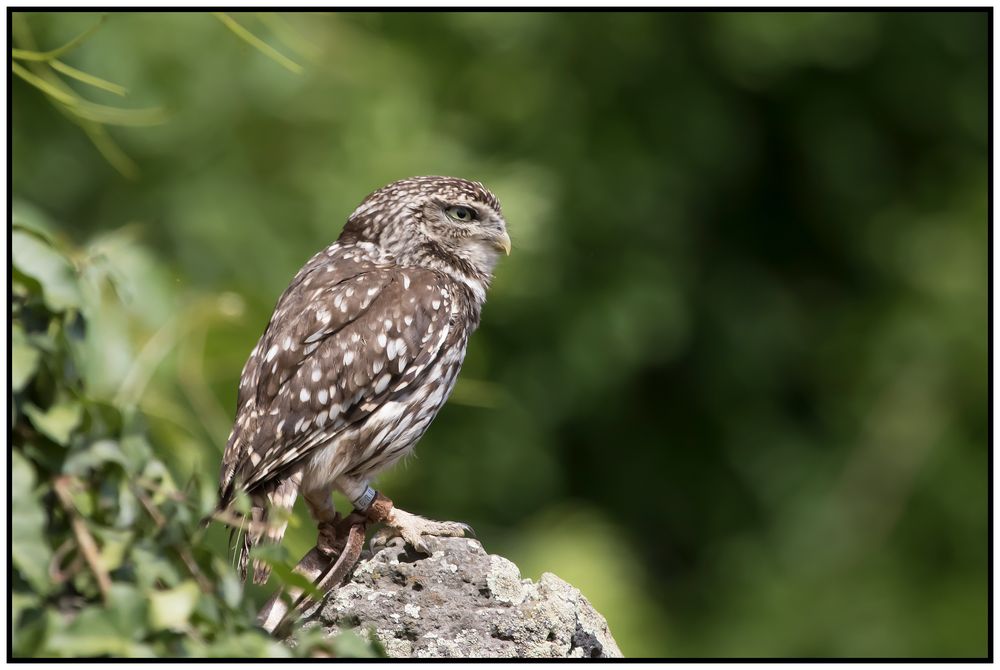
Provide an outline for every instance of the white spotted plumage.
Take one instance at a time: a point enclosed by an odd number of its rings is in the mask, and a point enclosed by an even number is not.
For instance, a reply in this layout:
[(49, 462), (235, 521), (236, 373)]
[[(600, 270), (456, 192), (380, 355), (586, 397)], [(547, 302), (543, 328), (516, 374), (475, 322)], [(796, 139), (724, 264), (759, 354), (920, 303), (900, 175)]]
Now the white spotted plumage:
[[(428, 177), (400, 181), (370, 195), (353, 213), (338, 241), (316, 254), (298, 273), (278, 301), (271, 320), (244, 367), (239, 387), (237, 415), (222, 463), (220, 479), (220, 508), (229, 507), (238, 489), (251, 495), (251, 520), (266, 522), (273, 508), (289, 509), (301, 491), (317, 521), (331, 514), (330, 490), (355, 491), (381, 470), (392, 465), (412, 449), (443, 405), (457, 378), (470, 333), (478, 326), (481, 308), (498, 254), (483, 255), (484, 243), (499, 250), (509, 244), (498, 201), (480, 184), (452, 178)], [(250, 547), (263, 540), (279, 541), (284, 530), (282, 523), (269, 525), (265, 533), (252, 523), (239, 550), (239, 567), (245, 574)], [(478, 228), (463, 227), (445, 217), (446, 206), (458, 203), (474, 209), (480, 217)], [(267, 567), (255, 561), (254, 581), (266, 580)]]

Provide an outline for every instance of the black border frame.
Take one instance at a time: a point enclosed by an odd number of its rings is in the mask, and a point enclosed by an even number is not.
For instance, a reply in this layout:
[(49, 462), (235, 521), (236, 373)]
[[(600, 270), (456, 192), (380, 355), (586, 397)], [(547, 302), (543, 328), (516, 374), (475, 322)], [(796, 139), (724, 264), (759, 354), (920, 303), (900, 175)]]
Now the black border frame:
[[(580, 7), (538, 6), (499, 7), (495, 6), (457, 7), (440, 7), (276, 6), (246, 7), (255, 11), (310, 12), (323, 10), (365, 13), (388, 12), (477, 12), (528, 13), (581, 11), (594, 13), (683, 12), (740, 12), (753, 13), (862, 12), (983, 13), (987, 14), (988, 56), (988, 192), (987, 222), (988, 258), (988, 331), (988, 390), (990, 442), (988, 448), (988, 561), (987, 656), (963, 658), (935, 657), (920, 658), (888, 657), (810, 658), (752, 657), (688, 658), (680, 657), (650, 658), (593, 659), (589, 662), (631, 663), (655, 661), (667, 663), (927, 663), (994, 663), (994, 584), (993, 409), (993, 337), (993, 203), (994, 159), (993, 126), (994, 111), (993, 98), (993, 13), (993, 6), (837, 6), (793, 7), (772, 6)], [(6, 663), (32, 663), (49, 662), (72, 663), (222, 663), (226, 662), (257, 663), (404, 662), (455, 663), (527, 662), (551, 663), (572, 662), (577, 659), (487, 659), (483, 658), (341, 659), (155, 658), (151, 659), (105, 658), (13, 657), (12, 592), (9, 587), (6, 596), (7, 632)], [(127, 6), (103, 7), (99, 5), (63, 6), (7, 6), (6, 25), (9, 44), (11, 33), (11, 20), (13, 12), (126, 12), (199, 12), (240, 9), (229, 6)], [(7, 206), (8, 222), (12, 217), (11, 141), (12, 137), (11, 54), (7, 52), (7, 157)], [(11, 492), (12, 451), (7, 449), (7, 573), (9, 586), (13, 570), (11, 546), (12, 537)], [(11, 374), (12, 350), (11, 337), (12, 315), (8, 306), (7, 319), (7, 358), (8, 422), (12, 412)], [(12, 230), (9, 226), (7, 236), (7, 286), (13, 282), (11, 249)], [(13, 425), (8, 426), (9, 440), (13, 438)]]

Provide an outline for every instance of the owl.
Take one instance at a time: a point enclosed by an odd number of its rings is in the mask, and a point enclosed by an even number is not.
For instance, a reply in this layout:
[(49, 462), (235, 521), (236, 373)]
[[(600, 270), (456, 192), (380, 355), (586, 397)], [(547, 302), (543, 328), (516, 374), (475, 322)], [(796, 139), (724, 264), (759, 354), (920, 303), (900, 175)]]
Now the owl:
[[(369, 484), (375, 476), (410, 453), (448, 398), (461, 368), (470, 336), (477, 327), (496, 263), (511, 247), (498, 198), (480, 183), (457, 178), (430, 176), (398, 180), (370, 194), (350, 215), (338, 239), (305, 263), (279, 298), (270, 321), (245, 364), (239, 382), (236, 417), (221, 463), (218, 510), (231, 510), (238, 491), (247, 495), (250, 510), (236, 546), (238, 569), (245, 580), (252, 547), (261, 542), (280, 542), (293, 504), (301, 494), (319, 530), (318, 548), (335, 524), (336, 511), (330, 495), (336, 490), (344, 494), (359, 512), (366, 510), (377, 494)], [(464, 524), (428, 520), (390, 506), (383, 533), (395, 534), (424, 552), (423, 535), (462, 535)], [(270, 568), (263, 561), (253, 560), (253, 580), (266, 582)]]

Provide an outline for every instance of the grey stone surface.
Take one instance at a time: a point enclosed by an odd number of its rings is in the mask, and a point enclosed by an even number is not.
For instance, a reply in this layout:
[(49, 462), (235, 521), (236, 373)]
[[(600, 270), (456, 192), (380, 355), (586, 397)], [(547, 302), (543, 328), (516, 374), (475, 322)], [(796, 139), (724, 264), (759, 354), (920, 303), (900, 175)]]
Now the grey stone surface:
[(428, 538), (427, 543), (433, 553), (429, 558), (410, 549), (384, 547), (373, 556), (365, 552), (349, 581), (306, 614), (304, 626), (321, 626), (333, 635), (346, 628), (362, 634), (372, 629), (391, 657), (513, 657), (544, 658), (622, 657), (603, 616), (596, 612), (579, 590), (550, 573), (544, 573), (537, 583), (521, 578), (518, 567), (503, 557), (487, 554), (478, 541), (465, 538)]

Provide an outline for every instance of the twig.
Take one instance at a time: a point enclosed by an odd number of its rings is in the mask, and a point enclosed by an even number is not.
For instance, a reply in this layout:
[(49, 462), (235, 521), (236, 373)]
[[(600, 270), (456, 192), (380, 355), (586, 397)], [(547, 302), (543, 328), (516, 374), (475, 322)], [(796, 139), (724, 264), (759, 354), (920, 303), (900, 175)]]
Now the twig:
[(82, 558), (78, 553), (64, 570), (60, 567), (63, 559), (74, 546), (72, 538), (67, 538), (55, 551), (50, 561), (48, 573), (51, 580), (57, 585), (64, 583), (73, 577), (79, 570), (81, 566)]
[(83, 83), (84, 83), (120, 96), (127, 96), (127, 90), (125, 87), (113, 83), (91, 74), (79, 70), (57, 60), (53, 60), (48, 63), (54, 70)]
[(72, 529), (77, 543), (85, 560), (95, 577), (104, 603), (107, 604), (111, 583), (110, 577), (101, 563), (99, 551), (96, 543), (86, 526), (85, 522), (73, 503), (71, 495), (67, 488), (70, 480), (66, 477), (59, 477), (54, 482), (53, 487), (62, 505), (69, 516)]
[[(199, 568), (188, 548), (184, 546), (175, 546), (174, 548), (178, 554), (198, 583), (203, 592), (208, 593), (213, 590), (212, 584), (207, 579)], [(157, 529), (161, 529), (165, 525), (166, 520), (162, 514), (145, 494), (140, 490), (138, 486), (132, 486), (133, 493), (134, 493), (155, 523)]]
[(25, 49), (11, 48), (11, 58), (32, 61), (51, 61), (67, 53), (78, 46), (102, 26), (108, 15), (102, 15), (99, 19), (97, 23), (75, 37), (61, 47), (48, 51), (43, 52), (31, 49)]
[[(307, 553), (294, 568), (294, 572), (314, 583), (319, 591), (325, 595), (335, 589), (357, 562), (360, 557), (365, 534), (366, 523), (350, 515), (339, 524), (341, 531), (337, 534), (342, 537), (345, 530), (347, 534), (345, 545), (335, 562), (331, 562), (331, 558), (315, 547)], [(287, 594), (290, 605), (286, 604), (282, 597), (285, 593), (285, 589), (279, 589), (258, 613), (257, 622), (265, 631), (277, 637), (282, 637), (298, 615), (313, 603), (313, 599), (300, 588), (292, 586), (288, 588)]]
[(241, 25), (226, 13), (218, 12), (213, 12), (213, 15), (235, 34), (262, 53), (295, 74), (301, 74), (303, 67), (275, 49)]
[(213, 586), (207, 579), (202, 572), (195, 561), (188, 548), (183, 547), (175, 547), (176, 550), (188, 569), (195, 578), (203, 592), (208, 593), (212, 592)]
[(175, 502), (191, 504), (187, 499), (182, 491), (174, 490), (167, 490), (161, 487), (156, 481), (144, 476), (140, 476), (135, 479), (135, 483), (149, 491), (163, 496)]
[(131, 487), (134, 494), (146, 510), (156, 525), (157, 529), (161, 529), (165, 525), (166, 521), (164, 517), (148, 497), (142, 492), (138, 486), (134, 485)]
[(267, 521), (254, 521), (248, 518), (226, 511), (216, 511), (206, 517), (206, 520), (218, 521), (231, 528), (249, 531), (251, 530), (262, 533), (272, 527), (276, 527), (276, 524), (272, 524)]

